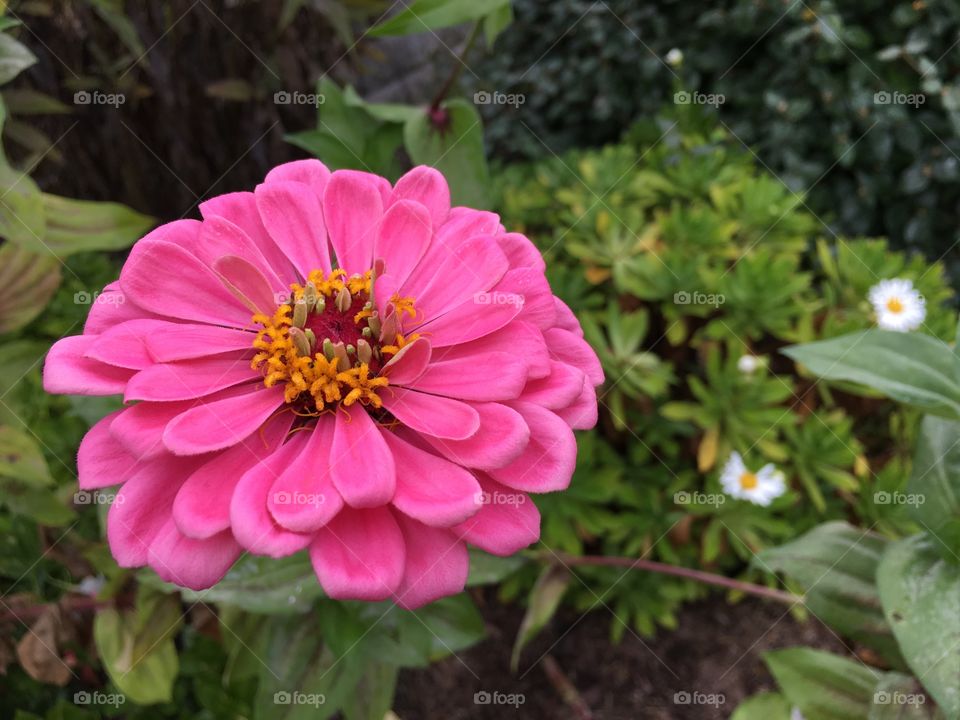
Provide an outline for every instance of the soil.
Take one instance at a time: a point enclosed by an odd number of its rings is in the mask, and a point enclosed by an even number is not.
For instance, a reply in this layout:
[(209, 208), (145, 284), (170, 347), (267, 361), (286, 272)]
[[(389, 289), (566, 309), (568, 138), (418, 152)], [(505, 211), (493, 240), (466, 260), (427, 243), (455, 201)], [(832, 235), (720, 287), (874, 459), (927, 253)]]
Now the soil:
[[(401, 720), (477, 720), (498, 718), (600, 720), (711, 720), (729, 717), (743, 698), (776, 687), (762, 660), (763, 653), (773, 649), (804, 645), (841, 653), (848, 651), (839, 637), (815, 619), (799, 623), (782, 604), (752, 599), (731, 605), (716, 597), (688, 605), (680, 612), (678, 630), (661, 632), (651, 640), (626, 632), (620, 644), (609, 643), (610, 613), (601, 610), (584, 616), (562, 612), (524, 652), (517, 675), (509, 672), (511, 646), (523, 615), (523, 608), (491, 605), (484, 610), (489, 636), (480, 644), (427, 668), (402, 671), (393, 708)], [(558, 668), (580, 695), (580, 710), (564, 701), (563, 683), (550, 678), (550, 667)], [(683, 704), (682, 699), (695, 696), (699, 702)]]

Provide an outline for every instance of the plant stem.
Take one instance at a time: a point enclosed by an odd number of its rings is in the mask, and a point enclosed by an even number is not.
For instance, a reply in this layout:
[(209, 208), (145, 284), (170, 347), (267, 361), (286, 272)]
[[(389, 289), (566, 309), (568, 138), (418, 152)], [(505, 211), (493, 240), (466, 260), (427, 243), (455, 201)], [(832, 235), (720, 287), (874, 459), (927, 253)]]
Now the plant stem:
[(430, 109), (434, 110), (438, 109), (441, 103), (457, 82), (466, 64), (466, 59), (480, 33), (482, 26), (482, 19), (475, 22), (463, 48), (458, 57), (458, 61), (453, 67), (451, 73), (430, 104)]
[[(802, 603), (803, 597), (792, 593), (699, 570), (640, 558), (609, 556), (576, 556), (563, 553), (552, 557), (554, 561), (558, 556), (560, 562), (569, 566), (610, 566), (637, 569), (680, 577), (703, 583), (721, 587), (788, 604)], [(551, 556), (541, 556), (549, 561)]]

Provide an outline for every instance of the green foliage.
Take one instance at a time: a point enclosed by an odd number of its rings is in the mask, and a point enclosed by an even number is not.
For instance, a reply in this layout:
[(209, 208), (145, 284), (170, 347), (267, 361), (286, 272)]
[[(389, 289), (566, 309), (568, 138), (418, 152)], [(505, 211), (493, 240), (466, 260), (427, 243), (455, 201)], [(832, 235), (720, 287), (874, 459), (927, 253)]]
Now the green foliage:
[[(545, 157), (575, 147), (615, 142), (631, 120), (654, 115), (682, 89), (724, 97), (716, 113), (777, 177), (770, 182), (808, 195), (809, 208), (840, 234), (889, 236), (892, 241), (950, 263), (953, 278), (960, 272), (960, 255), (950, 251), (957, 237), (955, 209), (960, 200), (959, 87), (949, 58), (960, 27), (960, 11), (954, 3), (867, 0), (853, 4), (827, 0), (789, 5), (770, 1), (723, 0), (708, 7), (687, 3), (639, 4), (630, 0), (608, 0), (599, 6), (587, 0), (514, 0), (517, 21), (499, 38), (495, 50), (477, 70), (481, 87), (525, 96), (525, 103), (507, 113), (491, 107), (485, 117), (490, 144), (498, 156)], [(675, 49), (682, 53), (682, 60), (667, 55)]]

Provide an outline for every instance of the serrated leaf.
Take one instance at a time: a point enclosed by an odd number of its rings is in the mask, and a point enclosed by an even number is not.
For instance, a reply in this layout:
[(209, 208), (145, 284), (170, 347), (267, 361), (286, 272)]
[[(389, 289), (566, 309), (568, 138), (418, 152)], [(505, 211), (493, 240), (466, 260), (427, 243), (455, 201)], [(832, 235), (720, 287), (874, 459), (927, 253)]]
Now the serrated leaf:
[(937, 541), (925, 532), (893, 543), (886, 550), (878, 568), (877, 583), (885, 615), (900, 645), (901, 651), (910, 668), (949, 717), (960, 717), (960, 596), (960, 565), (943, 560), (936, 547)]

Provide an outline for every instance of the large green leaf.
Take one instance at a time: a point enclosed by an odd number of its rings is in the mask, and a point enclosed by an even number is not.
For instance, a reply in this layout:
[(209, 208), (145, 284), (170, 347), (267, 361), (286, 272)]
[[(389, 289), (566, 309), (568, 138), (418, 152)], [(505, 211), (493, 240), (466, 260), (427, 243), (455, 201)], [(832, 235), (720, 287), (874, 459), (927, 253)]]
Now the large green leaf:
[(43, 242), (52, 251), (62, 257), (77, 252), (95, 250), (116, 250), (128, 248), (154, 224), (154, 219), (117, 203), (76, 200), (43, 193), (42, 200), (46, 216), (46, 234)]
[(403, 129), (404, 145), (413, 163), (433, 166), (444, 174), (450, 186), (453, 204), (482, 208), (489, 207), (489, 173), (484, 152), (482, 121), (474, 106), (463, 99), (453, 99), (445, 102), (438, 111), (429, 111), (425, 109), (406, 122)]
[(363, 672), (355, 689), (346, 699), (341, 709), (346, 720), (384, 720), (392, 706), (399, 669), (396, 665), (369, 659), (363, 668)]
[(179, 590), (187, 601), (195, 602), (202, 601), (232, 605), (250, 612), (275, 614), (302, 613), (310, 610), (317, 599), (323, 597), (323, 591), (305, 551), (280, 559), (245, 555), (235, 564), (221, 581), (208, 590), (194, 591), (180, 588), (161, 581), (150, 571), (143, 573), (143, 580), (156, 587), (161, 587), (168, 591)]
[(926, 416), (923, 421), (908, 487), (908, 495), (917, 500), (910, 505), (912, 515), (943, 543), (948, 559), (954, 554), (960, 555), (960, 423), (932, 416)]
[(914, 677), (901, 673), (891, 672), (885, 674), (876, 686), (867, 720), (942, 720), (943, 716), (927, 697), (923, 689)]
[(43, 241), (46, 223), (42, 195), (36, 183), (26, 174), (18, 171), (0, 161), (0, 237), (41, 254), (50, 254)]
[(5, 243), (0, 248), (0, 333), (13, 331), (26, 325), (40, 313), (55, 293), (61, 281), (60, 264), (59, 260), (49, 254), (39, 254), (11, 243)]
[(113, 683), (134, 702), (142, 705), (170, 701), (179, 663), (173, 637), (182, 623), (181, 607), (176, 595), (166, 595), (150, 590), (140, 589), (135, 608), (121, 612), (112, 608), (98, 611), (94, 624), (94, 637), (99, 654)]
[(498, 583), (511, 574), (525, 563), (524, 558), (516, 555), (505, 557), (500, 557), (472, 548), (469, 552), (470, 568), (466, 586), (478, 586)]
[(0, 85), (9, 82), (25, 69), (36, 63), (37, 59), (28, 48), (7, 34), (0, 32)]
[(872, 701), (874, 689), (880, 677), (878, 672), (858, 662), (826, 652), (809, 648), (797, 647), (765, 653), (764, 659), (790, 703), (800, 709), (806, 720), (864, 720)]
[(945, 343), (933, 337), (917, 333), (901, 333), (878, 330), (870, 330), (827, 340), (788, 347), (783, 352), (818, 376), (832, 380), (846, 380), (869, 386), (896, 400), (910, 404), (929, 412), (954, 418), (960, 418), (960, 360)]
[(504, 6), (509, 6), (510, 0), (416, 0), (408, 5), (404, 5), (401, 11), (373, 28), (368, 34), (372, 36), (403, 35), (423, 32), (447, 27), (482, 18), (492, 13), (501, 11)]
[(878, 587), (885, 614), (899, 642), (904, 657), (913, 672), (950, 718), (960, 718), (960, 565), (943, 559), (937, 549), (937, 540), (924, 532), (889, 545), (882, 559), (877, 574)]
[(791, 708), (785, 697), (779, 693), (765, 692), (753, 696), (742, 702), (735, 710), (730, 720), (791, 720)]
[(5, 425), (0, 425), (0, 480), (4, 479), (13, 480), (21, 484), (37, 488), (49, 487), (54, 481), (41, 451), (32, 437), (26, 433)]
[(790, 543), (761, 552), (755, 566), (784, 573), (799, 583), (805, 591), (804, 603), (818, 618), (838, 631), (882, 652), (889, 659), (900, 662), (896, 641), (884, 617), (875, 581), (876, 570), (887, 542), (882, 536), (836, 521), (820, 525)]
[(14, 388), (29, 374), (39, 372), (42, 358), (49, 348), (48, 343), (30, 340), (19, 340), (0, 344), (0, 399), (0, 424), (6, 424), (25, 431), (26, 427), (18, 412), (22, 409), (14, 400)]

